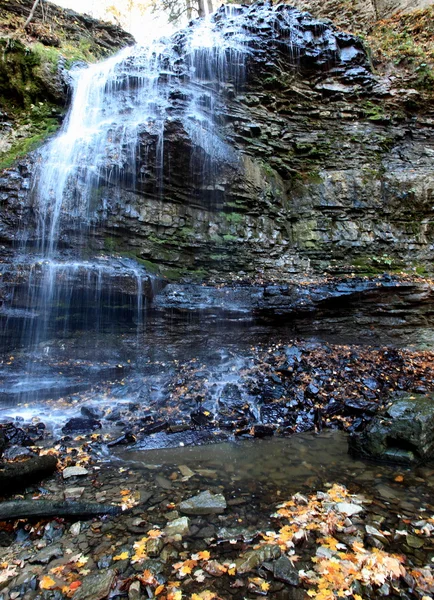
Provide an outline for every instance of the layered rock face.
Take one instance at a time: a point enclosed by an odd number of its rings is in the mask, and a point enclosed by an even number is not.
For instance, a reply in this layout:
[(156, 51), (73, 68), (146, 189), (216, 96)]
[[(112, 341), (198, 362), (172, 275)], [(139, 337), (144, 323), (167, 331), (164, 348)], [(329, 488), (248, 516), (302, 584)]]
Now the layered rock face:
[[(66, 247), (89, 246), (95, 251), (129, 254), (171, 276), (230, 277), (235, 273), (285, 279), (304, 273), (372, 273), (404, 268), (430, 272), (433, 257), (434, 143), (434, 114), (418, 91), (394, 89), (391, 81), (374, 76), (362, 41), (289, 6), (269, 7), (256, 5), (234, 11), (218, 11), (214, 18), (223, 40), (239, 35), (240, 47), (227, 63), (239, 66), (215, 79), (213, 72), (192, 76), (191, 41), (196, 26), (173, 37), (166, 73), (162, 67), (156, 81), (164, 88), (164, 116), (157, 129), (148, 123), (139, 124), (133, 162), (126, 160), (130, 140), (106, 138), (104, 160), (92, 193), (92, 227), (87, 236), (77, 236), (67, 212), (61, 226), (61, 240)], [(32, 166), (27, 161), (6, 173), (0, 182), (3, 201), (2, 234), (5, 247), (14, 241), (17, 214), (30, 223), (33, 215), (31, 196), (27, 193)], [(128, 57), (120, 66), (118, 85), (126, 94), (140, 84), (138, 57)], [(203, 123), (204, 138), (196, 118), (191, 128), (189, 118), (193, 95)], [(164, 52), (159, 64), (164, 66)]]

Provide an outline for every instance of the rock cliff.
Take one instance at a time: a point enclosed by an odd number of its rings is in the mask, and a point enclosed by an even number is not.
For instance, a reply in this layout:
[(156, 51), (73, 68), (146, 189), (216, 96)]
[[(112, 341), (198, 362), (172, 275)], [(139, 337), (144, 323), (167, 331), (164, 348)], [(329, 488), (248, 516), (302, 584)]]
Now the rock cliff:
[[(364, 41), (287, 6), (275, 11), (256, 5), (246, 9), (246, 30), (255, 32), (249, 47), (244, 85), (238, 87), (230, 81), (216, 93), (215, 125), (221, 138), (234, 149), (234, 161), (221, 161), (207, 179), (193, 165), (203, 165), (207, 156), (198, 157), (194, 141), (178, 117), (189, 99), (178, 85), (170, 83), (170, 108), (164, 130), (164, 196), (157, 192), (157, 141), (144, 132), (137, 153), (136, 164), (118, 181), (102, 177), (96, 195), (103, 200), (92, 236), (85, 242), (95, 250), (137, 257), (147, 266), (175, 278), (186, 276), (231, 279), (234, 275), (286, 280), (305, 273), (361, 274), (415, 269), (418, 273), (431, 272), (434, 250), (433, 206), (434, 194), (434, 112), (430, 103), (430, 86), (415, 89), (396, 82), (391, 72), (387, 76), (374, 73)], [(13, 244), (17, 215), (31, 223), (32, 213), (27, 190), (32, 169), (31, 161), (24, 161), (6, 172), (0, 181), (0, 192), (3, 205), (2, 236), (5, 249)], [(288, 18), (296, 20), (299, 39), (294, 41), (297, 52), (288, 52), (288, 34), (285, 23)], [(73, 247), (80, 242), (64, 223), (63, 244)], [(174, 42), (181, 56), (186, 33), (176, 35)], [(185, 79), (188, 65), (180, 58), (179, 70)], [(131, 184), (135, 172), (143, 174), (138, 182)], [(221, 10), (215, 19), (225, 19)]]

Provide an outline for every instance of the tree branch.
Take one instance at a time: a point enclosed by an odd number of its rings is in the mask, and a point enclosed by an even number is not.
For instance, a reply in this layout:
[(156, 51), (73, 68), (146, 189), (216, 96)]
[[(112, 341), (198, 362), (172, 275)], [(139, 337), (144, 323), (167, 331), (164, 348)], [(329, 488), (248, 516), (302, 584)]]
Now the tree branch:
[(43, 1), (41, 0), (35, 0), (29, 15), (24, 25), (24, 28), (25, 30), (33, 18), (37, 7), (40, 1)]

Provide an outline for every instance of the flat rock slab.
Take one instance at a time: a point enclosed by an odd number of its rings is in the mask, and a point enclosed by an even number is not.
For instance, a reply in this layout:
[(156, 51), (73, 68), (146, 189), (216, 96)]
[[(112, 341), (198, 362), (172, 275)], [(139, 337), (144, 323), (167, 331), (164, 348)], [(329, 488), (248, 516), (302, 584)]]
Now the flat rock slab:
[(391, 405), (375, 417), (363, 432), (352, 435), (350, 439), (350, 451), (354, 454), (378, 460), (407, 464), (422, 462), (430, 458), (434, 453), (434, 394), (425, 395), (415, 394), (401, 394), (393, 396)]
[(108, 596), (112, 587), (115, 577), (115, 570), (108, 570), (96, 574), (85, 577), (82, 582), (82, 585), (74, 595), (74, 600), (103, 600)]
[(63, 474), (63, 478), (66, 479), (76, 476), (83, 476), (88, 474), (89, 472), (88, 470), (82, 467), (76, 466), (72, 467), (68, 467), (64, 469)]
[(63, 556), (63, 551), (61, 546), (55, 545), (50, 545), (39, 552), (33, 557), (28, 560), (32, 564), (47, 564), (55, 558), (59, 558)]
[(208, 490), (203, 492), (180, 503), (179, 508), (180, 511), (186, 514), (196, 515), (217, 514), (223, 513), (227, 506), (226, 500), (222, 494), (213, 494)]
[(343, 502), (335, 504), (335, 509), (340, 513), (345, 515), (349, 517), (357, 514), (363, 511), (364, 510), (362, 506), (352, 503)]

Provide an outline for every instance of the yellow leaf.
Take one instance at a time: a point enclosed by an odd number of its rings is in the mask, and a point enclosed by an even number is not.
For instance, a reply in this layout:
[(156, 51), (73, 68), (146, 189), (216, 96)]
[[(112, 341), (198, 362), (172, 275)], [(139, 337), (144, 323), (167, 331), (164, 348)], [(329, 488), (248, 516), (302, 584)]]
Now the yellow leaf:
[(121, 496), (125, 496), (129, 494), (130, 494), (130, 490), (128, 489), (123, 489), (125, 490), (120, 490), (120, 494)]
[(116, 561), (120, 560), (124, 560), (128, 558), (129, 558), (129, 553), (126, 551), (125, 551), (120, 554), (113, 557), (113, 560)]
[(198, 555), (199, 559), (204, 560), (209, 560), (210, 558), (210, 552), (208, 551), (201, 551), (203, 552), (199, 552)]
[(164, 533), (160, 530), (154, 529), (156, 530), (149, 530), (147, 533), (147, 535), (151, 538), (158, 538), (162, 536), (163, 534)]
[(155, 589), (154, 594), (156, 596), (157, 596), (163, 591), (165, 586), (164, 585), (160, 585)]
[(56, 582), (50, 577), (48, 576), (44, 576), (40, 581), (39, 585), (41, 589), (51, 589), (56, 586)]
[(261, 590), (266, 591), (268, 591), (270, 587), (270, 584), (268, 582), (265, 582), (261, 583)]

